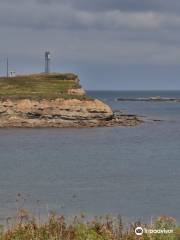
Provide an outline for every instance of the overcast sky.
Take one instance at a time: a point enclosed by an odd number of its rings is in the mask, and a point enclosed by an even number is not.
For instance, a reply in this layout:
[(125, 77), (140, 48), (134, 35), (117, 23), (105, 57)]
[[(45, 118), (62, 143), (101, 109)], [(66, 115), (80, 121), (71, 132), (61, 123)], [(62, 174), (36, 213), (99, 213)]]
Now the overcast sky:
[(44, 69), (44, 54), (45, 50), (50, 50), (52, 55), (52, 71), (75, 72), (79, 75), (82, 85), (87, 89), (113, 89), (117, 90), (128, 89), (180, 89), (180, 0), (0, 0), (0, 75), (4, 74), (5, 70), (5, 58), (9, 57), (10, 65), (10, 69), (15, 70), (20, 73), (42, 72)]

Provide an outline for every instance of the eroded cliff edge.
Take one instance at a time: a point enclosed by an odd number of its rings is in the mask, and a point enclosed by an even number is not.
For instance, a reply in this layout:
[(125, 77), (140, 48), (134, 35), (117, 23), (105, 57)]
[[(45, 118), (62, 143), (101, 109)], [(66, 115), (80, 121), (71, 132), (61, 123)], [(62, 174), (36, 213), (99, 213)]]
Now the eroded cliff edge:
[(109, 106), (98, 100), (84, 100), (72, 99), (66, 100), (62, 99), (48, 100), (35, 100), (24, 99), (20, 100), (13, 100), (0, 101), (0, 127), (84, 127), (107, 126), (133, 126), (139, 123), (141, 121), (135, 116), (116, 116), (112, 111)]
[(76, 75), (69, 75), (69, 80), (67, 75), (63, 75), (64, 79), (60, 74), (48, 75), (50, 76), (39, 75), (35, 75), (19, 77), (12, 79), (0, 79), (0, 88), (1, 92), (0, 97), (0, 127), (85, 127), (108, 126), (134, 126), (142, 121), (137, 116), (120, 115), (114, 114), (110, 107), (101, 101), (87, 97), (85, 92), (80, 85)]

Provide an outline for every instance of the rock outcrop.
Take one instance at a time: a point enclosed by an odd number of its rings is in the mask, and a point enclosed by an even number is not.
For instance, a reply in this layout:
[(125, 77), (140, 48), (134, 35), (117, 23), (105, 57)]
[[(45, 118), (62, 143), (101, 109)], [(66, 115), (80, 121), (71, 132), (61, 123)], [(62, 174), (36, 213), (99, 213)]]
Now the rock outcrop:
[(86, 93), (84, 89), (82, 88), (79, 88), (75, 89), (69, 89), (68, 92), (69, 95), (73, 95), (82, 96), (86, 95)]
[(105, 126), (109, 126), (120, 125), (124, 126), (135, 125), (140, 121), (136, 116), (130, 117), (124, 115), (120, 117), (114, 115), (110, 107), (98, 100), (83, 100), (73, 99), (67, 100), (63, 99), (45, 100), (33, 100), (26, 99), (22, 100), (12, 100), (0, 101), (0, 127), (84, 127)]

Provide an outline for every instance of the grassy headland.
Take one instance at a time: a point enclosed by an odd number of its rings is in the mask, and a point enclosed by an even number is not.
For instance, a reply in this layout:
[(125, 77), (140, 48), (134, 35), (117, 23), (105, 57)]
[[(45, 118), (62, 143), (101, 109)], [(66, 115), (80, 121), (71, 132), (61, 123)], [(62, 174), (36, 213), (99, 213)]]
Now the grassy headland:
[(70, 73), (63, 74), (59, 73), (53, 73), (49, 74), (36, 74), (12, 77), (0, 77), (0, 127), (77, 127), (94, 127), (107, 126), (111, 127), (116, 126), (135, 126), (143, 121), (136, 116), (121, 114), (114, 114), (111, 108), (105, 103), (97, 99), (94, 99), (87, 96), (85, 91), (80, 87), (78, 76), (74, 74)]
[[(6, 78), (8, 77), (0, 77), (0, 100), (3, 99), (27, 99), (25, 98), (32, 99), (50, 99), (61, 98), (68, 99), (72, 97), (68, 92), (69, 89), (76, 89), (81, 88), (78, 79), (77, 75), (70, 73), (60, 74), (62, 73), (54, 73), (50, 74), (35, 74), (20, 76), (12, 77)], [(82, 96), (73, 96), (73, 98), (82, 98)], [(83, 96), (84, 98), (87, 96)]]

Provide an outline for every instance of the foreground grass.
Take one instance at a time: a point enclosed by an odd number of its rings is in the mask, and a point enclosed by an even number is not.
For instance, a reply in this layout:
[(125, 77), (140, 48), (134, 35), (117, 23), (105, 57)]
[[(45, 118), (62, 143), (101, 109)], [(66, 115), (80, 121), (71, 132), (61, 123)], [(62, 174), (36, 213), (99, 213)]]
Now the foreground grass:
[[(27, 212), (22, 209), (14, 221), (8, 221), (8, 228), (4, 230), (2, 225), (0, 232), (0, 240), (131, 240), (135, 239), (148, 240), (180, 240), (180, 228), (178, 228), (174, 219), (172, 218), (163, 216), (154, 221), (151, 225), (144, 225), (138, 222), (133, 224), (129, 224), (129, 226), (125, 226), (123, 225), (120, 217), (114, 218), (110, 217), (102, 218), (97, 219), (93, 221), (85, 221), (84, 216), (79, 217), (75, 217), (71, 222), (66, 220), (63, 216), (58, 217), (53, 214), (50, 215), (48, 221), (45, 223), (40, 223), (40, 220), (29, 216)], [(134, 231), (137, 226), (145, 227), (148, 229), (173, 229), (174, 233), (172, 234), (144, 234), (139, 237), (135, 235)]]
[[(32, 99), (53, 99), (61, 97), (67, 99), (74, 97), (72, 98), (80, 98), (82, 97), (68, 95), (68, 89), (72, 89), (81, 88), (77, 79), (77, 75), (69, 73), (65, 74), (55, 73), (53, 74), (35, 74), (22, 76), (18, 76), (10, 78), (2, 77), (0, 79), (0, 99), (21, 99), (25, 98)], [(85, 95), (84, 98), (86, 97)]]

